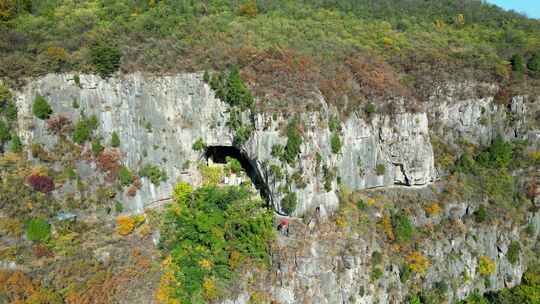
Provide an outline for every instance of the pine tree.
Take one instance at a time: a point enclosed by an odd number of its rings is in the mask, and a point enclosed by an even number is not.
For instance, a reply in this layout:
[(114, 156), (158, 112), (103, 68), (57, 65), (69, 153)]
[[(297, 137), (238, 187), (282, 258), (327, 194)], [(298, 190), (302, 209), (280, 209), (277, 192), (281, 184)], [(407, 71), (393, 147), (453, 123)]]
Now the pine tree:
[(228, 79), (226, 85), (226, 96), (225, 100), (232, 106), (239, 106), (243, 108), (248, 108), (252, 105), (253, 101), (253, 97), (248, 89), (245, 85), (240, 76), (239, 70), (237, 66), (233, 66), (230, 71)]
[(531, 76), (535, 77), (536, 78), (540, 78), (540, 51), (539, 51), (530, 58), (527, 64), (527, 66), (530, 71)]
[(524, 72), (524, 61), (523, 57), (519, 54), (515, 54), (511, 57), (511, 60), (512, 70), (515, 72), (521, 73), (520, 74)]

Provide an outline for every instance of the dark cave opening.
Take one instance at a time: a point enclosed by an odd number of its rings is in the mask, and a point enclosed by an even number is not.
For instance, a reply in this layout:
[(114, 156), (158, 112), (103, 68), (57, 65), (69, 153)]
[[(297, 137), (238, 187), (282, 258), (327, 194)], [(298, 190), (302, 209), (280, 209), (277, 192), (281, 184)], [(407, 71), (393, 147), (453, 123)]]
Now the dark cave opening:
[(223, 164), (227, 164), (226, 158), (229, 157), (233, 158), (239, 161), (243, 169), (252, 182), (255, 187), (259, 192), (261, 196), (266, 202), (269, 208), (272, 205), (271, 198), (269, 194), (270, 192), (267, 183), (258, 168), (254, 160), (251, 160), (246, 154), (236, 147), (230, 146), (208, 146), (206, 148), (204, 156), (206, 160), (211, 159), (214, 163)]

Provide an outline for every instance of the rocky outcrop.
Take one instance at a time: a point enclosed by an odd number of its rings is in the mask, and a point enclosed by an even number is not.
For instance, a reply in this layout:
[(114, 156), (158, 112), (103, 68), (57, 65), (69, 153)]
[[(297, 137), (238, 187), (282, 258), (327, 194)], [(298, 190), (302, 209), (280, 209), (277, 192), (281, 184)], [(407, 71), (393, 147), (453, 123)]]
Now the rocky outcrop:
[[(361, 233), (319, 223), (307, 227), (301, 224), (293, 227), (294, 233), (286, 237), (280, 236), (274, 255), (271, 273), (254, 287), (244, 287), (245, 292), (233, 300), (224, 301), (228, 304), (249, 304), (250, 295), (255, 292), (264, 293), (279, 303), (360, 303), (364, 304), (381, 303), (407, 303), (410, 296), (422, 292), (440, 293), (446, 301), (440, 303), (453, 303), (476, 291), (483, 292), (511, 287), (520, 283), (528, 260), (527, 252), (536, 250), (535, 243), (527, 240), (535, 236), (519, 237), (524, 227), (510, 223), (492, 223), (488, 225), (475, 223), (471, 213), (479, 206), (474, 203), (456, 202), (445, 205), (440, 215), (427, 217), (422, 208), (415, 205), (415, 221), (419, 228), (440, 227), (413, 249), (397, 246), (390, 247), (379, 234)], [(414, 251), (429, 262), (425, 273), (412, 272), (408, 278), (403, 274), (408, 258)], [(479, 262), (482, 256), (494, 262), (495, 267), (492, 273), (480, 273)], [(518, 260), (510, 262), (509, 245), (516, 241), (521, 244)], [(532, 222), (540, 213), (530, 214)], [(374, 269), (381, 269), (380, 275), (374, 275)], [(381, 256), (377, 263), (374, 252)], [(377, 216), (368, 211), (368, 217)], [(422, 196), (417, 189), (413, 191)]]
[[(201, 183), (196, 164), (202, 157), (202, 153), (192, 150), (192, 144), (201, 137), (207, 146), (232, 146), (234, 135), (227, 125), (229, 106), (217, 99), (198, 73), (156, 77), (139, 74), (131, 74), (105, 80), (94, 75), (80, 75), (76, 84), (74, 75), (55, 75), (51, 74), (31, 82), (16, 94), (17, 104), (20, 110), (19, 125), (20, 135), (26, 143), (35, 142), (50, 145), (56, 138), (47, 134), (44, 121), (36, 119), (31, 112), (31, 105), (36, 95), (41, 94), (49, 101), (55, 113), (64, 115), (74, 121), (80, 119), (82, 112), (87, 116), (96, 115), (99, 122), (98, 134), (105, 140), (109, 139), (113, 131), (118, 133), (125, 156), (125, 164), (135, 170), (148, 163), (155, 164), (164, 169), (169, 179), (157, 186), (143, 179), (143, 186), (134, 198), (123, 196), (124, 205), (133, 210), (141, 210), (145, 205), (170, 195), (173, 185), (180, 179), (196, 184)], [(253, 114), (254, 132), (249, 140), (238, 148), (242, 150), (265, 178), (268, 185), (271, 200), (278, 210), (286, 186), (298, 194), (298, 204), (295, 214), (300, 215), (319, 206), (324, 213), (337, 207), (338, 201), (335, 192), (339, 181), (352, 190), (394, 185), (425, 185), (436, 178), (433, 153), (429, 137), (427, 113), (399, 113), (391, 116), (374, 114), (369, 120), (355, 113), (342, 123), (340, 135), (343, 146), (339, 154), (332, 153), (330, 145), (331, 133), (328, 129), (328, 120), (332, 114), (322, 97), (319, 102), (323, 111), (303, 113), (299, 118), (304, 130), (300, 157), (297, 163), (290, 165), (285, 164), (271, 154), (273, 146), (277, 144), (285, 145), (287, 141), (282, 128), (287, 125), (287, 117), (263, 113)], [(275, 181), (269, 169), (271, 163), (282, 167), (288, 178), (281, 181)], [(292, 184), (290, 177), (295, 171), (312, 178), (307, 178), (301, 187)], [(335, 172), (330, 181), (320, 173), (322, 165)], [(321, 163), (317, 169), (317, 152), (321, 157)], [(324, 183), (331, 183), (331, 189), (325, 189)], [(250, 120), (246, 112), (244, 120)], [(74, 103), (79, 105), (78, 109), (73, 107)]]

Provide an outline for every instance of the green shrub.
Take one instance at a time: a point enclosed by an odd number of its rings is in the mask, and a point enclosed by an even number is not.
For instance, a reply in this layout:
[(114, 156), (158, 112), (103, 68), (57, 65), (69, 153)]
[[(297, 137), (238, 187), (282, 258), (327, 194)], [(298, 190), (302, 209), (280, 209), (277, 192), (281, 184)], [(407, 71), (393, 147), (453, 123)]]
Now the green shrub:
[(271, 173), (274, 177), (276, 181), (278, 181), (282, 180), (284, 176), (283, 175), (281, 168), (277, 165), (275, 164), (271, 164), (269, 168)]
[(335, 133), (333, 133), (331, 139), (331, 149), (334, 154), (338, 154), (340, 151), (342, 146), (339, 134)]
[(11, 135), (9, 125), (3, 121), (1, 119), (0, 121), (0, 145), (1, 145), (11, 139)]
[(168, 178), (165, 171), (162, 170), (158, 167), (154, 165), (148, 164), (147, 164), (140, 170), (139, 174), (141, 177), (145, 177), (149, 178), (152, 183), (156, 185), (160, 185), (160, 182), (165, 182)]
[(285, 213), (289, 215), (293, 213), (296, 208), (298, 202), (296, 193), (292, 192), (288, 192), (284, 197), (281, 202), (281, 208)]
[(115, 47), (107, 46), (94, 46), (90, 48), (90, 58), (91, 62), (94, 66), (95, 70), (103, 77), (108, 77), (112, 74), (117, 71), (120, 65), (121, 53), (119, 49)]
[(49, 237), (50, 233), (50, 226), (48, 222), (46, 220), (38, 218), (34, 218), (34, 219), (29, 220), (26, 226), (26, 235), (29, 241), (43, 241), (47, 239)]
[(540, 78), (540, 51), (538, 51), (530, 58), (527, 64), (527, 66), (530, 71), (531, 76), (535, 77), (536, 78)]
[(99, 138), (94, 138), (96, 139), (92, 140), (91, 148), (94, 155), (98, 155), (100, 153), (104, 150), (104, 146), (101, 143), (101, 139)]
[(208, 84), (210, 83), (211, 77), (209, 72), (207, 71), (209, 70), (205, 70), (203, 76), (203, 81)]
[(375, 104), (374, 104), (370, 102), (366, 105), (365, 109), (366, 115), (367, 113), (369, 117), (370, 116), (375, 113), (377, 109), (376, 108)]
[(475, 221), (479, 223), (485, 222), (486, 221), (488, 217), (488, 213), (487, 210), (484, 205), (480, 205), (478, 209), (474, 213)]
[(192, 148), (195, 151), (202, 151), (207, 148), (202, 138), (199, 138), (193, 143)]
[(173, 197), (174, 201), (166, 212), (161, 229), (160, 247), (164, 249), (164, 253), (171, 254), (171, 267), (163, 270), (171, 271), (178, 284), (170, 287), (174, 288), (173, 297), (184, 303), (202, 303), (206, 301), (194, 301), (200, 298), (200, 294), (208, 291), (208, 278), (212, 278), (216, 286), (228, 286), (232, 281), (241, 277), (242, 266), (247, 263), (266, 268), (270, 261), (269, 249), (271, 240), (275, 237), (272, 222), (272, 212), (265, 208), (262, 201), (254, 199), (253, 194), (245, 187), (226, 187), (204, 186), (195, 190), (187, 183), (180, 183), (175, 188)]
[(98, 121), (97, 123), (97, 118), (94, 114), (89, 118), (84, 118), (84, 117), (75, 124), (72, 136), (72, 138), (75, 143), (82, 144), (91, 138), (92, 133), (97, 127)]
[(296, 117), (290, 121), (287, 128), (287, 139), (288, 137), (287, 143), (285, 147), (284, 154), (284, 159), (291, 165), (297, 158), (300, 153), (300, 148), (302, 144), (302, 138), (300, 133), (298, 130), (298, 118)]
[(18, 114), (18, 110), (14, 102), (10, 101), (8, 101), (5, 106), (4, 112), (5, 114), (5, 116), (9, 122), (14, 122), (17, 118)]
[(305, 181), (303, 176), (301, 172), (299, 171), (297, 171), (293, 173), (291, 177), (292, 181), (294, 181), (296, 187), (300, 189), (304, 189), (307, 185), (306, 181)]
[(113, 131), (111, 135), (111, 146), (116, 148), (120, 146), (120, 140), (117, 132)]
[(512, 265), (516, 265), (519, 261), (519, 257), (521, 249), (520, 245), (518, 241), (512, 241), (508, 249), (507, 256), (507, 257), (509, 261)]
[(236, 174), (239, 174), (243, 169), (241, 164), (237, 159), (230, 157), (227, 156), (226, 159), (227, 164), (229, 168), (231, 171), (232, 172)]
[(7, 87), (0, 83), (0, 109), (4, 107), (12, 98), (13, 96), (9, 89)]
[(376, 281), (382, 278), (383, 274), (382, 270), (379, 268), (374, 268), (371, 273), (371, 277), (370, 275), (372, 281)]
[(40, 95), (37, 95), (34, 100), (33, 102), (32, 109), (33, 114), (38, 118), (44, 120), (44, 119), (48, 119), (53, 112), (52, 109), (46, 99)]
[(331, 116), (328, 123), (329, 130), (332, 132), (336, 132), (341, 130), (340, 122), (337, 116)]
[(361, 199), (357, 201), (356, 205), (359, 210), (363, 210), (367, 209), (367, 204)]
[(226, 94), (225, 101), (233, 106), (240, 106), (241, 109), (246, 109), (252, 106), (253, 102), (253, 97), (251, 93), (242, 80), (240, 76), (239, 70), (237, 66), (233, 66), (230, 70), (226, 84)]
[(253, 127), (250, 125), (246, 125), (244, 124), (235, 130), (234, 143), (238, 145), (242, 145), (243, 144), (250, 138), (253, 131)]
[(403, 264), (400, 269), (400, 279), (401, 283), (405, 283), (410, 279), (412, 275), (412, 271), (410, 266), (408, 265), (410, 264)]
[(410, 297), (408, 301), (408, 304), (423, 304), (421, 300), (417, 295), (414, 295)]
[(525, 66), (523, 56), (519, 54), (514, 54), (511, 58), (510, 60), (512, 68), (512, 71), (517, 72), (515, 73), (521, 74), (524, 72)]
[(122, 186), (127, 186), (131, 184), (133, 182), (133, 178), (132, 174), (129, 169), (125, 166), (121, 166), (121, 167), (118, 172), (118, 177), (119, 181)]
[(377, 164), (375, 170), (377, 175), (380, 176), (385, 174), (386, 170), (385, 165), (383, 164)]
[(11, 136), (10, 150), (14, 153), (18, 153), (22, 152), (22, 148), (23, 146), (19, 136), (15, 134)]
[(407, 242), (411, 240), (415, 230), (412, 224), (408, 215), (401, 211), (395, 214), (392, 218), (392, 224), (395, 236), (395, 239), (399, 242)]
[(75, 74), (73, 78), (74, 81), (76, 85), (80, 88), (81, 88), (80, 77), (78, 74)]
[(116, 213), (122, 213), (124, 209), (122, 203), (118, 201), (116, 201), (115, 204), (114, 208)]
[(383, 259), (383, 258), (382, 254), (378, 251), (373, 251), (371, 258), (372, 264), (373, 265), (380, 265), (382, 263)]
[(490, 146), (486, 150), (479, 154), (477, 161), (479, 164), (485, 167), (498, 168), (505, 168), (509, 165), (512, 160), (513, 156), (513, 146), (509, 143), (504, 140), (501, 135), (497, 135)]
[(336, 169), (334, 168), (329, 168), (325, 165), (323, 165), (323, 171), (324, 187), (326, 192), (330, 192), (332, 189), (332, 183), (336, 177)]

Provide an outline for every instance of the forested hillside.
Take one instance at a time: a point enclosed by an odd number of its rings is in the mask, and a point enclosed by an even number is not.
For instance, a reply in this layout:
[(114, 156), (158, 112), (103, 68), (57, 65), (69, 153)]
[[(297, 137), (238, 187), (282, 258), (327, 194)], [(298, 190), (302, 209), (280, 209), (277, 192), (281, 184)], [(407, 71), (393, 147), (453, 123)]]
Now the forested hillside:
[(201, 0), (98, 0), (78, 1), (56, 0), (33, 1), (29, 0), (0, 0), (0, 76), (13, 79), (64, 71), (96, 72), (106, 76), (117, 70), (168, 73), (183, 71), (219, 70), (236, 63), (258, 96), (273, 100), (288, 97), (304, 96), (318, 88), (330, 102), (339, 102), (344, 95), (354, 102), (364, 98), (424, 95), (423, 89), (438, 80), (480, 80), (519, 84), (522, 88), (529, 78), (540, 77), (540, 22), (477, 0), (426, 1), (422, 0), (305, 0), (301, 1), (281, 0)]

